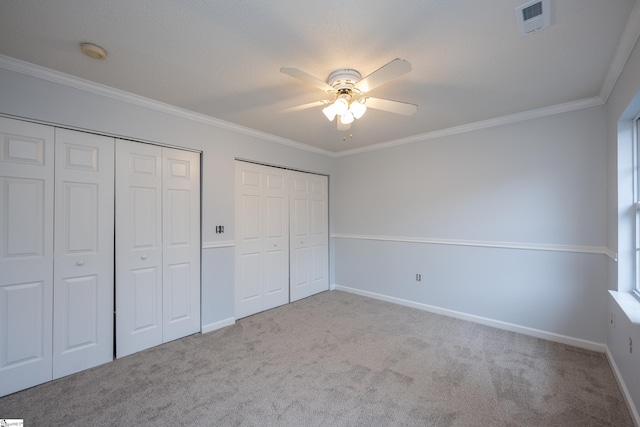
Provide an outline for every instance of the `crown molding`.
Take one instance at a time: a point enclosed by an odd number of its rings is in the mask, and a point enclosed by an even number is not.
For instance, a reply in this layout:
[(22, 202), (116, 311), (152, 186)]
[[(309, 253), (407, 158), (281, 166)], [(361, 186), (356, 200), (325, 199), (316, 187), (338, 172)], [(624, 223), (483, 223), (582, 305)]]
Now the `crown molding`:
[(294, 148), (327, 156), (333, 156), (333, 152), (249, 128), (171, 105), (94, 82), (53, 70), (0, 54), (0, 67), (9, 70), (70, 87), (110, 98), (178, 117), (256, 138), (288, 146)]
[(334, 153), (334, 157), (340, 157), (394, 147), (402, 145), (455, 135), (519, 122), (587, 108), (604, 104), (604, 101), (598, 96), (536, 109), (477, 122), (467, 124), (408, 137), (368, 146)]
[[(354, 149), (336, 152), (330, 151), (242, 126), (164, 103), (50, 69), (0, 54), (0, 67), (9, 70), (52, 82), (121, 101), (185, 119), (263, 140), (330, 157), (336, 158), (394, 147), (402, 145), (470, 132), (474, 131), (567, 112), (604, 104), (603, 98), (598, 96), (495, 118), (417, 135)], [(629, 23), (624, 31), (626, 35), (628, 27), (635, 27)], [(638, 6), (633, 12), (637, 14)]]
[(614, 88), (616, 83), (620, 76), (640, 36), (640, 2), (636, 1), (629, 17), (615, 52), (613, 60), (610, 65), (600, 91), (600, 98), (606, 103)]

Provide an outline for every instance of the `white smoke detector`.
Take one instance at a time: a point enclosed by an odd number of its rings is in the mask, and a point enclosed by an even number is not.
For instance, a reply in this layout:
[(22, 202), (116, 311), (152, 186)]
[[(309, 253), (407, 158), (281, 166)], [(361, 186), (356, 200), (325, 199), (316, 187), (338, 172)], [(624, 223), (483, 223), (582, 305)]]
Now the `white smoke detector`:
[(516, 17), (519, 33), (521, 37), (526, 36), (543, 29), (551, 25), (551, 0), (533, 0), (515, 8)]

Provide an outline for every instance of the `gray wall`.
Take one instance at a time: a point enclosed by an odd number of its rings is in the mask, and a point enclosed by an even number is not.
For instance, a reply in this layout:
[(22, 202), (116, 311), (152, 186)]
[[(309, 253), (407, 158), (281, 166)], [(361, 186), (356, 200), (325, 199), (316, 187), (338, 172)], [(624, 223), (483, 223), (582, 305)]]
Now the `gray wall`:
[[(23, 118), (137, 140), (146, 141), (199, 150), (203, 152), (202, 177), (202, 236), (203, 246), (213, 246), (202, 251), (202, 323), (204, 327), (234, 318), (233, 259), (233, 246), (214, 247), (221, 242), (234, 242), (234, 197), (235, 157), (331, 175), (335, 172), (335, 163), (333, 158), (225, 129), (205, 122), (191, 120), (152, 109), (5, 69), (0, 67), (0, 114)], [(225, 234), (215, 234), (215, 225), (225, 225)], [(332, 193), (334, 180), (330, 179), (330, 198)], [(330, 215), (330, 227), (333, 222)]]
[[(562, 114), (340, 158), (340, 185), (335, 191), (336, 285), (397, 298), (603, 345), (606, 340), (606, 256), (601, 253), (581, 253), (606, 246), (606, 180), (605, 107), (599, 106)], [(355, 237), (393, 236), (396, 241), (370, 240)], [(428, 243), (402, 242), (403, 238), (424, 240)], [(513, 247), (534, 247), (543, 250), (517, 249)], [(416, 282), (415, 274), (422, 274), (422, 282)]]

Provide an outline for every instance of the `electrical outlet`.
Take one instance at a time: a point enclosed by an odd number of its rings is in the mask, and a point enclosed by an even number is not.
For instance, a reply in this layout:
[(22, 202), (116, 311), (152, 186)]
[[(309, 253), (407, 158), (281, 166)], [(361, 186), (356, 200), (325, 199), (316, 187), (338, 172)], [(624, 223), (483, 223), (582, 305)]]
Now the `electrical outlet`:
[(613, 312), (611, 312), (610, 318), (610, 322), (611, 326), (615, 328), (615, 313)]
[(416, 281), (419, 281), (417, 282), (421, 281), (421, 274), (416, 274)]

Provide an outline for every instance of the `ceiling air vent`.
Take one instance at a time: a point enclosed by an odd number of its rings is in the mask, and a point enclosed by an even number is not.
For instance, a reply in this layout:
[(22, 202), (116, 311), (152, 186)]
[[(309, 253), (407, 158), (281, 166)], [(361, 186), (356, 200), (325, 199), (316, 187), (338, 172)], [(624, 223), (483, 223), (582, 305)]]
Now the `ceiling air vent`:
[(526, 36), (547, 27), (551, 25), (551, 19), (550, 0), (536, 0), (525, 3), (515, 9), (516, 17), (520, 36)]

